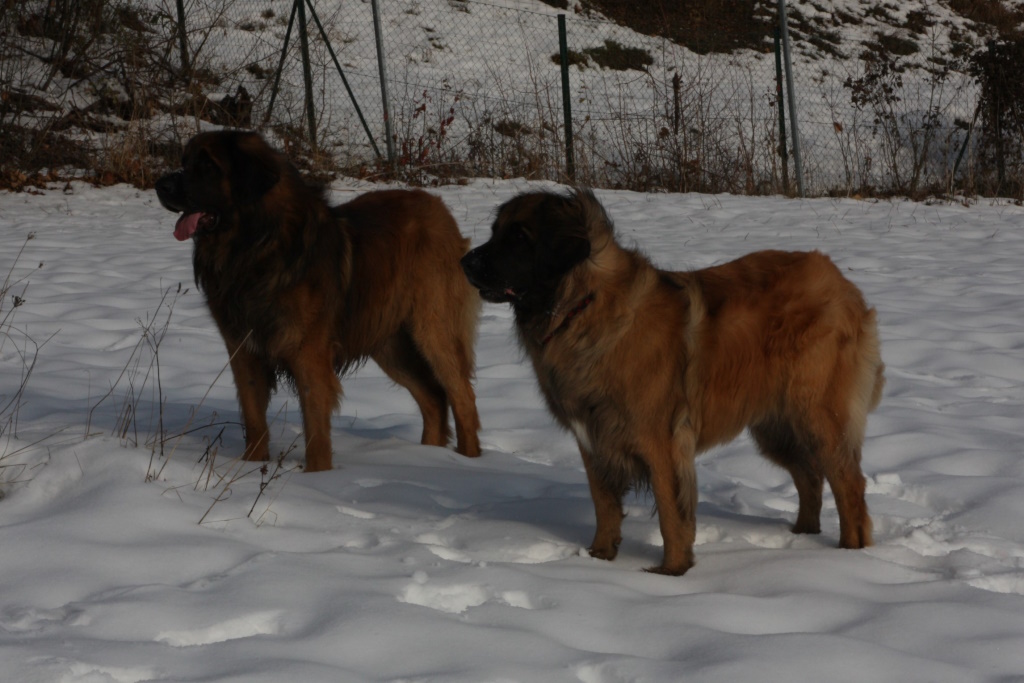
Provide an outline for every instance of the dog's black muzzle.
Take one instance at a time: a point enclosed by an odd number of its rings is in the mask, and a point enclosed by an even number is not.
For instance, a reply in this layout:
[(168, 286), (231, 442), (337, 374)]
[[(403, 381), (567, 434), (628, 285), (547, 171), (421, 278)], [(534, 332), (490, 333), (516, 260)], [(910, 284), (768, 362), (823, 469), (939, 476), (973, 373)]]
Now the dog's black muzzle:
[(488, 264), (487, 258), (489, 243), (470, 251), (461, 260), (461, 265), (466, 276), (471, 285), (479, 290), (482, 298), (486, 301), (493, 303), (507, 303), (516, 301), (519, 297), (519, 293), (510, 286), (500, 284)]
[(184, 176), (182, 171), (176, 171), (165, 175), (159, 178), (155, 184), (155, 188), (160, 202), (163, 207), (174, 212), (182, 212), (186, 211), (186, 207), (184, 185)]
[(461, 260), (461, 266), (471, 285), (478, 289), (488, 289), (487, 284), (484, 280), (484, 275), (485, 267), (483, 259), (480, 253), (480, 248), (476, 248), (468, 252)]

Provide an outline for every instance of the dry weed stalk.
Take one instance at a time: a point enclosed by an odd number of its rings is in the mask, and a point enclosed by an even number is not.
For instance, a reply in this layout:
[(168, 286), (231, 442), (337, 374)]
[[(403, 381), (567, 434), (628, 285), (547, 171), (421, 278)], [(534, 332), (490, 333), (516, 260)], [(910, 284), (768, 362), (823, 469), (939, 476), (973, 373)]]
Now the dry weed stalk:
[[(146, 482), (159, 481), (187, 435), (220, 427), (212, 438), (207, 437), (206, 447), (198, 460), (203, 465), (192, 486), (194, 491), (217, 491), (212, 503), (199, 521), (203, 523), (216, 504), (228, 498), (239, 481), (258, 473), (262, 476), (259, 489), (247, 514), (250, 518), (271, 484), (300, 469), (300, 464), (285, 465), (285, 460), (297, 446), (298, 436), (272, 463), (254, 463), (243, 460), (241, 456), (217, 462), (226, 425), (238, 422), (219, 421), (215, 411), (195, 425), (202, 408), (214, 387), (230, 366), (230, 358), (220, 369), (197, 404), (190, 409), (188, 418), (179, 431), (169, 435), (160, 358), (161, 346), (170, 328), (176, 302), (185, 292), (180, 283), (164, 290), (155, 311), (136, 321), (141, 329), (140, 337), (110, 388), (91, 406), (88, 414), (85, 437), (91, 436), (92, 422), (97, 411), (107, 400), (121, 392), (111, 431), (125, 446), (136, 447), (143, 445), (151, 451), (145, 477)], [(148, 424), (142, 430), (144, 437), (140, 440), (140, 407), (147, 396), (151, 396)], [(257, 519), (261, 525), (278, 491)], [(270, 423), (275, 423), (285, 409), (283, 405)], [(169, 451), (165, 446), (173, 441)]]
[[(57, 334), (55, 333), (38, 344), (25, 329), (14, 325), (15, 312), (26, 303), (25, 295), (28, 287), (28, 274), (15, 278), (15, 271), (29, 241), (34, 240), (34, 233), (29, 233), (18, 250), (0, 286), (0, 362), (7, 362), (3, 352), (8, 351), (20, 366), (18, 380), (10, 394), (0, 395), (0, 438), (4, 442), (0, 452), (0, 484), (9, 484), (25, 481), (24, 476), (29, 466), (23, 463), (10, 463), (10, 459), (16, 455), (34, 447), (64, 431), (60, 430), (27, 444), (12, 445), (17, 438), (18, 422), (25, 391), (36, 365), (40, 350)], [(44, 267), (40, 262), (36, 269)]]

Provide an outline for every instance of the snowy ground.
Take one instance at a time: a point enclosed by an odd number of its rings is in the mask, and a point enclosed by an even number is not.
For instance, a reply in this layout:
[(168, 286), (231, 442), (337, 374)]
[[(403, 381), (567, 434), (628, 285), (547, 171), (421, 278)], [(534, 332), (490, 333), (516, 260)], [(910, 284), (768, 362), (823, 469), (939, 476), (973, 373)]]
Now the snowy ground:
[[(24, 333), (44, 346), (22, 399), (3, 414), (0, 517), (0, 680), (16, 682), (279, 681), (575, 681), (585, 683), (640, 681), (847, 681), (952, 682), (1024, 680), (1024, 279), (1024, 209), (1003, 203), (956, 205), (600, 192), (626, 241), (640, 244), (662, 265), (699, 268), (766, 247), (826, 250), (878, 309), (888, 381), (883, 403), (869, 421), (864, 457), (877, 545), (864, 551), (838, 551), (836, 509), (827, 500), (821, 537), (794, 537), (787, 531), (798, 502), (789, 477), (756, 456), (746, 436), (701, 458), (697, 565), (682, 579), (640, 572), (661, 558), (661, 541), (649, 500), (631, 499), (619, 559), (607, 564), (580, 552), (593, 533), (593, 511), (573, 440), (552, 425), (513, 339), (508, 308), (485, 306), (478, 345), (478, 390), (485, 455), (476, 461), (417, 443), (421, 423), (411, 400), (369, 365), (345, 382), (346, 400), (334, 424), (335, 472), (311, 475), (292, 472), (302, 453), (292, 453), (260, 496), (261, 474), (231, 464), (242, 444), (233, 391), (222, 345), (191, 282), (190, 249), (171, 238), (175, 217), (159, 208), (152, 192), (75, 186), (39, 194), (0, 194), (0, 278), (29, 234), (34, 233), (12, 275), (26, 280), (11, 291), (25, 297), (0, 348), (0, 392), (9, 400), (23, 373)], [(525, 184), (480, 182), (440, 191), (475, 244), (486, 238), (492, 209)], [(276, 397), (273, 447), (286, 451), (300, 433), (294, 398)], [(159, 347), (159, 394), (149, 345), (139, 343), (147, 319), (158, 333), (172, 313)], [(142, 445), (161, 434), (156, 417), (161, 394), (168, 438), (163, 459)], [(159, 302), (179, 281), (187, 291)], [(216, 473), (204, 454), (213, 441)]]

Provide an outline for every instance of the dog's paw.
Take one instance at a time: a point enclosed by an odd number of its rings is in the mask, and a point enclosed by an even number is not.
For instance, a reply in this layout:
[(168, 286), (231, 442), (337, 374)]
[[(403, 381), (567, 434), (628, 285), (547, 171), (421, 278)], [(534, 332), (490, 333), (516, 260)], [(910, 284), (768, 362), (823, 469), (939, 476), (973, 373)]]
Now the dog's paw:
[(665, 575), (670, 576), (681, 576), (686, 573), (687, 570), (693, 566), (691, 562), (689, 565), (683, 565), (679, 566), (671, 565), (662, 565), (646, 568), (643, 570), (648, 573)]
[(820, 534), (821, 532), (820, 522), (816, 523), (802, 523), (798, 521), (791, 528), (791, 532), (794, 534)]
[(269, 461), (269, 451), (265, 450), (259, 450), (249, 451), (247, 450), (243, 455), (243, 460), (251, 462), (262, 462)]
[(621, 537), (609, 542), (596, 542), (588, 548), (589, 555), (594, 558), (611, 561), (617, 556), (619, 545), (622, 541)]
[(661, 565), (645, 569), (646, 572), (672, 576), (681, 576), (695, 564), (692, 549), (679, 552), (667, 552), (663, 557), (663, 561)]

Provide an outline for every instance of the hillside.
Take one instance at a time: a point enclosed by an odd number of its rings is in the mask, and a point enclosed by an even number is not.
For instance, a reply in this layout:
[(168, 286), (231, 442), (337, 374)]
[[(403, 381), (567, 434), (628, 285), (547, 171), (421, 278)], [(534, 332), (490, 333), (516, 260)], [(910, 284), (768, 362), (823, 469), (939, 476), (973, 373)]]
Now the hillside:
[[(786, 159), (780, 160), (772, 51), (776, 5), (762, 0), (707, 0), (636, 3), (623, 0), (411, 0), (383, 5), (383, 33), (388, 72), (394, 160), (386, 164), (384, 118), (369, 3), (316, 3), (339, 63), (312, 28), (313, 105), (320, 139), (311, 144), (296, 35), (288, 34), (292, 0), (196, 0), (186, 16), (187, 63), (182, 61), (174, 5), (163, 0), (30, 0), (19, 7), (0, 2), (0, 186), (17, 188), (70, 175), (149, 186), (162, 169), (175, 165), (181, 142), (204, 125), (263, 126), (310, 170), (428, 185), (476, 176), (567, 179), (554, 14), (568, 13), (578, 181), (598, 186), (659, 190), (753, 193), (788, 192)], [(1020, 171), (1020, 139), (1002, 148), (998, 183), (978, 170), (996, 167), (991, 143), (972, 129), (996, 125), (980, 115), (980, 92), (968, 61), (996, 37), (1023, 46), (1024, 3), (977, 0), (887, 2), (801, 0), (788, 4), (809, 175), (822, 180), (815, 193), (906, 193), (1007, 191)], [(276, 91), (281, 46), (292, 45)], [(334, 67), (344, 70), (353, 92), (348, 95)], [(1001, 129), (1015, 131), (1020, 119), (1009, 118)]]
[[(854, 1), (791, 0), (787, 3), (791, 37), (804, 54), (811, 56), (817, 52), (842, 59), (856, 59), (866, 50), (908, 55), (924, 51), (924, 44), (938, 32), (963, 42), (967, 49), (993, 37), (1020, 38), (1024, 29), (1024, 3), (998, 0), (947, 0), (932, 2), (918, 0), (866, 3)], [(645, 35), (663, 35), (698, 52), (720, 52), (742, 49), (763, 50), (771, 44), (778, 4), (767, 0), (648, 0), (640, 9), (633, 0), (587, 0), (578, 7), (594, 10)], [(558, 0), (547, 3), (557, 7)]]

